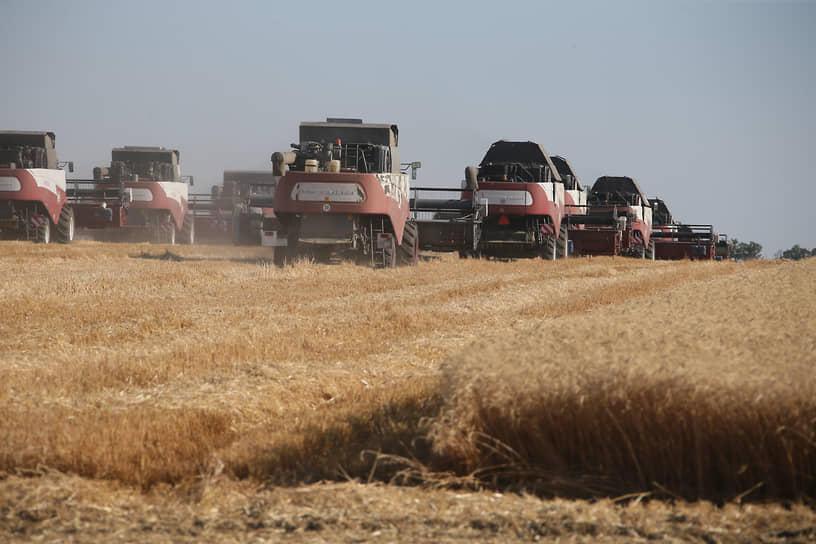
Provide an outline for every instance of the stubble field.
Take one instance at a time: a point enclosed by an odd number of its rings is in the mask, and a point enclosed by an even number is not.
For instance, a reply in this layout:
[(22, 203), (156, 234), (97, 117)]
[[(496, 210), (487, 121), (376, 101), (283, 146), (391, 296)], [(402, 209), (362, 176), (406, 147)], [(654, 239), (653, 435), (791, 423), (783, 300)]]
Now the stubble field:
[(412, 269), (371, 270), (349, 264), (321, 265), (304, 262), (283, 270), (274, 267), (263, 249), (206, 246), (176, 247), (163, 260), (164, 246), (83, 242), (67, 246), (5, 242), (0, 247), (0, 536), (6, 540), (248, 541), (279, 538), (294, 541), (432, 541), (572, 539), (585, 540), (811, 541), (816, 538), (816, 376), (816, 261), (737, 263), (646, 262), (611, 258), (502, 262), (433, 258)]

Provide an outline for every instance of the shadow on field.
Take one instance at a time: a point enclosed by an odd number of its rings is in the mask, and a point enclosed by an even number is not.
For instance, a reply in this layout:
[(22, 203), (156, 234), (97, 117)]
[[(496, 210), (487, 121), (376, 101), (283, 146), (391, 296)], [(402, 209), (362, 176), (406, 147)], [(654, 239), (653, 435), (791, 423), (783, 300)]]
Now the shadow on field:
[[(425, 483), (432, 475), (426, 464), (431, 457), (431, 445), (427, 438), (429, 418), (438, 416), (442, 403), (440, 394), (434, 392), (426, 396), (404, 398), (327, 425), (309, 425), (294, 436), (289, 435), (283, 442), (262, 447), (249, 447), (244, 450), (239, 443), (232, 451), (231, 461), (227, 461), (226, 471), (236, 478), (251, 478), (261, 480), (271, 485), (299, 485), (325, 480), (341, 480), (382, 481), (409, 484)], [(246, 444), (257, 444), (255, 437), (249, 437)]]
[(230, 258), (224, 257), (191, 257), (183, 256), (165, 249), (165, 253), (153, 254), (144, 251), (138, 254), (133, 255), (129, 255), (130, 258), (156, 260), (174, 262), (191, 262), (214, 261), (272, 265), (274, 260), (255, 257), (246, 257), (240, 258), (234, 257)]
[[(327, 425), (312, 425), (280, 442), (250, 438), (245, 444), (273, 444), (252, 449), (233, 448), (224, 468), (234, 478), (259, 480), (270, 486), (352, 480), (438, 488), (530, 493), (538, 496), (577, 499), (610, 498), (617, 502), (649, 500), (708, 500), (718, 504), (793, 499), (811, 503), (816, 494), (816, 478), (811, 470), (815, 445), (779, 427), (780, 420), (770, 414), (766, 425), (728, 420), (707, 429), (696, 420), (693, 431), (683, 423), (670, 431), (666, 421), (634, 421), (633, 427), (620, 427), (626, 407), (600, 402), (574, 407), (576, 416), (555, 417), (542, 427), (536, 416), (517, 414), (528, 426), (496, 418), (490, 435), (473, 428), (470, 432), (452, 429), (473, 448), (466, 456), (438, 437), (439, 425), (445, 425), (443, 393), (435, 391), (426, 396), (402, 399)], [(569, 429), (571, 423), (597, 421), (587, 435), (586, 427)], [(643, 443), (635, 443), (633, 436), (643, 430)], [(601, 429), (609, 430), (607, 437), (591, 435)], [(556, 414), (559, 410), (549, 405), (547, 413)], [(763, 441), (753, 449), (746, 443)]]
[[(129, 255), (130, 258), (166, 261), (171, 262), (192, 262), (213, 261), (243, 263), (269, 265), (273, 265), (273, 259), (269, 259), (258, 257), (245, 257), (241, 258), (235, 257), (192, 257), (179, 255), (166, 249), (164, 253), (153, 254), (143, 251), (138, 254), (133, 254)], [(441, 261), (442, 257), (438, 255), (430, 255), (420, 254), (419, 260), (423, 262), (430, 262)], [(333, 257), (319, 261), (323, 264), (341, 264), (349, 261), (340, 257)]]

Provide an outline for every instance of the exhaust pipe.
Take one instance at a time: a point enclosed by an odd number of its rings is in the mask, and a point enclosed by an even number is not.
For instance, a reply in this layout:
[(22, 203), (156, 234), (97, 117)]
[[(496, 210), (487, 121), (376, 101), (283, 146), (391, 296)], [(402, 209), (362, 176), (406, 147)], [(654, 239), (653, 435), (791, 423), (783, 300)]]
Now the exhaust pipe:
[(478, 179), (477, 181), (478, 168), (474, 166), (467, 166), (465, 169), (465, 176), (466, 186), (468, 190), (473, 191), (478, 191)]

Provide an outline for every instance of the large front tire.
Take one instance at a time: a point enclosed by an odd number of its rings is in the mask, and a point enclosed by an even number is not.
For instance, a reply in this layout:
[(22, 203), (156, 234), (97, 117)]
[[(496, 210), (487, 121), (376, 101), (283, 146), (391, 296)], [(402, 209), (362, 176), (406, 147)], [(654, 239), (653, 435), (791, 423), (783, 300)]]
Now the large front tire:
[(56, 225), (55, 234), (56, 241), (60, 243), (67, 244), (73, 242), (75, 234), (75, 218), (73, 209), (67, 205), (62, 208), (59, 218), (58, 224)]
[(554, 236), (546, 236), (544, 242), (542, 249), (541, 258), (547, 260), (555, 261), (557, 257), (557, 238)]
[(650, 239), (647, 249), (645, 251), (645, 257), (646, 259), (654, 261), (656, 257), (655, 247), (655, 243), (654, 239)]
[(181, 230), (181, 244), (192, 245), (195, 243), (195, 226), (194, 217), (191, 212), (184, 216), (184, 218)]
[(282, 267), (286, 265), (287, 259), (287, 248), (284, 246), (274, 247), (273, 260), (274, 264), (278, 267)]
[(403, 238), (402, 243), (399, 248), (399, 263), (404, 265), (415, 266), (418, 264), (418, 251), (419, 241), (418, 228), (416, 222), (410, 220), (406, 222), (403, 232)]
[(46, 213), (42, 224), (36, 229), (35, 236), (35, 241), (39, 243), (49, 244), (51, 240), (51, 228), (52, 222), (49, 216)]
[(560, 228), (559, 235), (557, 241), (557, 258), (564, 258), (568, 257), (568, 228), (566, 224), (562, 221)]
[(165, 214), (161, 215), (157, 218), (157, 222), (155, 226), (155, 242), (162, 244), (175, 245), (176, 241), (176, 227), (175, 222), (171, 214), (168, 212)]

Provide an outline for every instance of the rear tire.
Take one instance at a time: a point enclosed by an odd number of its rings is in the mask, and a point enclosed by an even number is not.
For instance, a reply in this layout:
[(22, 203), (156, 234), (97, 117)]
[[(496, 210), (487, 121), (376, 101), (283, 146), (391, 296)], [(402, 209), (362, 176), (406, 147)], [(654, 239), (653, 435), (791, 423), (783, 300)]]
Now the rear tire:
[(63, 206), (60, 214), (58, 223), (55, 230), (55, 238), (58, 243), (68, 244), (73, 242), (75, 233), (75, 223), (74, 212), (72, 208), (68, 206)]
[(566, 224), (562, 222), (560, 227), (559, 234), (557, 241), (557, 258), (564, 258), (568, 257), (568, 228)]
[(195, 228), (194, 217), (190, 212), (184, 216), (184, 218), (181, 230), (181, 244), (192, 245), (195, 243)]
[(281, 218), (281, 224), (286, 233), (287, 245), (275, 247), (274, 250), (273, 259), (276, 266), (283, 267), (294, 262), (298, 255), (299, 238), (300, 224), (299, 219), (286, 217), (286, 219)]
[(155, 227), (155, 239), (156, 243), (172, 245), (175, 245), (176, 239), (176, 227), (175, 222), (171, 214), (167, 212), (168, 213), (157, 216), (157, 221)]
[(410, 220), (406, 222), (403, 232), (403, 238), (402, 243), (399, 248), (399, 264), (411, 266), (416, 266), (418, 262), (418, 228), (415, 222)]
[(395, 268), (397, 264), (397, 254), (396, 239), (394, 235), (392, 235), (389, 240), (385, 248), (383, 248), (383, 266), (386, 268)]
[(557, 257), (557, 237), (553, 236), (546, 236), (545, 239), (544, 245), (542, 249), (541, 258), (545, 260), (550, 260), (554, 261)]
[(35, 241), (39, 243), (49, 244), (51, 240), (51, 229), (52, 221), (48, 215), (49, 214), (45, 214), (45, 220), (41, 226), (37, 227), (35, 235), (36, 236)]
[(645, 257), (646, 259), (654, 261), (656, 257), (655, 252), (655, 243), (654, 239), (650, 239), (648, 246), (648, 247), (645, 252)]

